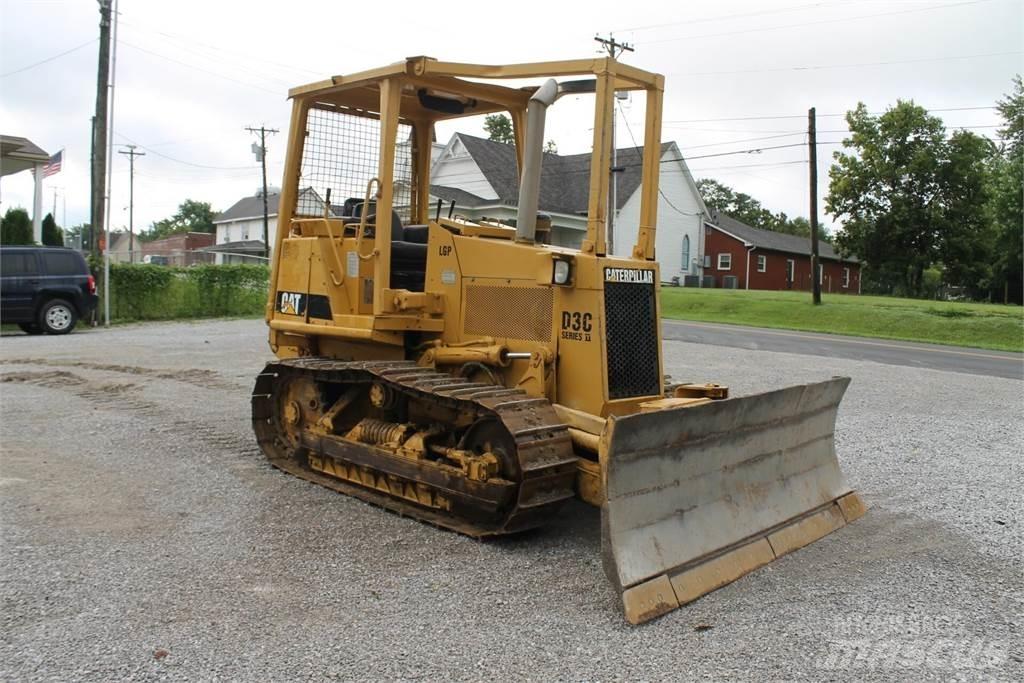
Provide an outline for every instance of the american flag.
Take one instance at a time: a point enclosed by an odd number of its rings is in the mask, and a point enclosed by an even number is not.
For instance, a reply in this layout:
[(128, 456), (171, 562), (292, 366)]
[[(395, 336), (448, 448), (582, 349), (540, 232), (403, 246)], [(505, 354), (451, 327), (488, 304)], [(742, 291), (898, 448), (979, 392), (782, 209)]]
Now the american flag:
[(63, 150), (62, 150), (51, 156), (48, 162), (43, 168), (43, 177), (45, 178), (60, 172), (62, 167), (62, 158)]

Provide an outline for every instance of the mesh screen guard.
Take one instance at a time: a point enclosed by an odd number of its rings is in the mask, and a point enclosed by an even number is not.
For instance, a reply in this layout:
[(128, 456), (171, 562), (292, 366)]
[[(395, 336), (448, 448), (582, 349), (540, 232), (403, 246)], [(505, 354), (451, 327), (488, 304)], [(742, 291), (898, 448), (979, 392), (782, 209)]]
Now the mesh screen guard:
[[(368, 182), (378, 176), (381, 133), (381, 122), (375, 115), (319, 104), (308, 111), (295, 213), (299, 217), (318, 217), (324, 215), (324, 204), (328, 188), (331, 192), (332, 214), (340, 214), (342, 202), (349, 198), (364, 199)], [(393, 208), (405, 224), (410, 221), (411, 211), (413, 129), (409, 124), (399, 123), (396, 139), (393, 184)]]

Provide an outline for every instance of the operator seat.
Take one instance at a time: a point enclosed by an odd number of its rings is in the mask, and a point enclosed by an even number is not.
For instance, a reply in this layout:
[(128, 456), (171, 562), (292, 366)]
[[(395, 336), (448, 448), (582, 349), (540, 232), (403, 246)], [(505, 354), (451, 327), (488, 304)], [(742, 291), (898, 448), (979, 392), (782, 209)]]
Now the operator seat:
[[(393, 289), (405, 289), (418, 292), (424, 291), (427, 254), (427, 226), (403, 226), (398, 213), (392, 209), (391, 224), (392, 247), (391, 252), (391, 280), (389, 286)], [(342, 218), (346, 225), (357, 224), (361, 218), (364, 201), (357, 199), (348, 199), (344, 205)], [(367, 215), (368, 235), (373, 235), (372, 226), (376, 225), (376, 213)], [(371, 209), (375, 208), (371, 203)]]

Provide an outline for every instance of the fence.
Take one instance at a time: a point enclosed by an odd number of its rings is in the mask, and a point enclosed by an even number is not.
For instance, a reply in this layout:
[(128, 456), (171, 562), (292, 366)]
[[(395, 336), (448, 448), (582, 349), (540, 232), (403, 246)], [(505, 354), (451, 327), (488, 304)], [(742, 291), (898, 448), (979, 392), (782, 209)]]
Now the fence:
[(246, 264), (255, 265), (266, 265), (270, 260), (262, 255), (262, 245), (258, 248), (246, 251), (230, 250), (218, 250), (215, 246), (192, 250), (176, 249), (137, 249), (131, 252), (127, 249), (110, 251), (110, 260), (112, 264), (148, 264), (170, 266), (189, 266), (205, 264), (218, 265)]

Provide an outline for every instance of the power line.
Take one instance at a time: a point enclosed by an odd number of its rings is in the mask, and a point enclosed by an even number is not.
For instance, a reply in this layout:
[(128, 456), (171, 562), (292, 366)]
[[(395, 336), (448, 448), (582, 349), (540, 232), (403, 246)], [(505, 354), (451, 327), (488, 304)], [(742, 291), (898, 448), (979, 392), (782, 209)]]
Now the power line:
[(640, 31), (677, 26), (728, 20), (753, 16), (761, 16), (767, 14), (776, 14), (796, 11), (818, 7), (830, 4), (825, 2), (819, 2), (813, 4), (743, 13), (710, 17), (647, 25), (618, 29), (623, 32)]
[[(750, 142), (791, 137), (804, 134), (798, 131), (796, 132), (784, 133), (776, 135), (764, 136), (723, 141), (714, 143), (709, 143), (698, 145), (687, 146), (681, 149), (687, 150), (741, 143), (742, 142)], [(848, 132), (846, 131), (835, 131), (838, 132)]]
[(316, 76), (322, 76), (322, 72), (294, 65), (277, 62), (235, 50), (230, 50), (223, 47), (194, 40), (184, 36), (151, 28), (138, 24), (121, 21), (122, 23), (136, 29), (163, 36), (168, 39), (191, 44), (206, 49), (236, 55), (247, 60), (254, 60), (298, 72), (302, 72)]
[[(675, 123), (693, 123), (727, 121), (769, 120), (780, 119), (805, 119), (807, 115), (760, 115), (756, 116), (729, 117), (665, 121)], [(997, 108), (991, 104), (985, 106), (960, 107), (950, 108), (940, 108), (928, 109), (929, 113), (934, 112), (967, 111), (978, 110), (989, 110)], [(817, 114), (818, 117), (845, 117), (848, 113), (830, 113), (828, 114)], [(871, 115), (880, 115), (887, 112), (867, 112)]]
[(862, 19), (906, 14), (945, 9), (962, 6), (974, 5), (989, 2), (993, 0), (969, 0), (965, 2), (950, 3), (938, 6), (900, 10), (889, 12), (860, 15), (835, 19), (831, 19), (776, 26), (763, 27), (709, 34), (681, 36), (656, 40), (642, 41), (642, 44), (651, 44), (727, 36), (762, 32), (767, 31), (835, 23), (842, 23)]
[[(797, 147), (803, 147), (804, 143), (793, 143), (791, 144), (777, 145), (712, 154), (686, 157), (686, 159), (690, 160), (742, 154), (749, 154), (760, 153), (765, 151)], [(820, 141), (815, 144), (824, 145), (842, 144), (841, 141)], [(662, 163), (679, 160), (682, 159), (670, 159), (668, 160), (663, 160)]]
[[(628, 132), (633, 143), (635, 152), (642, 158), (642, 152), (637, 142), (630, 126), (625, 117), (625, 113), (622, 109), (621, 103), (615, 99), (615, 103), (623, 114), (623, 118)], [(673, 204), (665, 194), (661, 188), (659, 182), (658, 189), (659, 194), (668, 206), (678, 213), (685, 216), (692, 216), (701, 215), (698, 213), (684, 212)]]
[(698, 72), (685, 72), (666, 74), (670, 76), (696, 76), (719, 75), (731, 75), (751, 73), (761, 73), (820, 70), (910, 64), (928, 62), (962, 60), (996, 57), (1022, 54), (1021, 50), (1001, 52), (958, 56), (921, 58), (875, 62), (828, 65), (819, 65), (733, 70)]
[(175, 158), (141, 144), (119, 132), (115, 132), (115, 134), (133, 144), (155, 155), (176, 163), (199, 168), (215, 170), (254, 170), (256, 166), (242, 166), (226, 167), (200, 164)]
[(736, 165), (690, 169), (691, 173), (695, 172), (717, 170), (723, 170), (749, 168), (764, 167), (773, 167), (799, 164), (806, 165), (807, 161), (803, 159), (799, 160), (782, 162), (773, 162), (754, 164)]
[(96, 37), (86, 42), (55, 55), (34, 63), (6, 73), (0, 74), (0, 78), (5, 78), (34, 68), (50, 62), (88, 46), (98, 41)]
[[(168, 46), (181, 55), (189, 55), (205, 62), (212, 62), (220, 66), (229, 68), (233, 71), (241, 72), (246, 76), (252, 76), (271, 85), (279, 84), (283, 90), (293, 83), (277, 75), (271, 75), (263, 71), (259, 71), (250, 67), (239, 59), (226, 56), (215, 56), (189, 46), (168, 42)], [(146, 35), (132, 33), (132, 36), (145, 40), (150, 40)]]
[(282, 91), (274, 90), (241, 80), (207, 69), (185, 62), (176, 59), (132, 44), (122, 40), (120, 44), (165, 60), (215, 76), (235, 83), (260, 90), (277, 95), (283, 94)]

